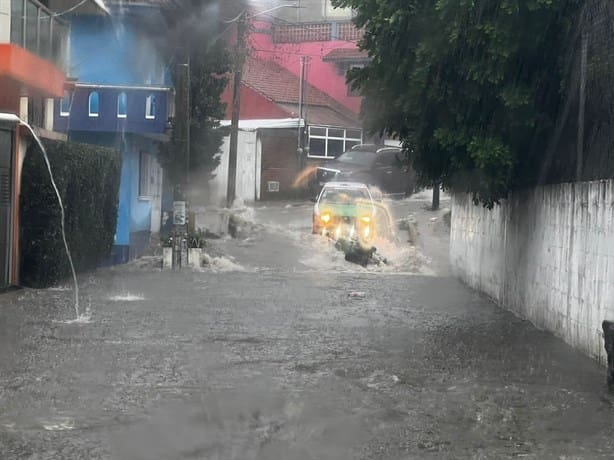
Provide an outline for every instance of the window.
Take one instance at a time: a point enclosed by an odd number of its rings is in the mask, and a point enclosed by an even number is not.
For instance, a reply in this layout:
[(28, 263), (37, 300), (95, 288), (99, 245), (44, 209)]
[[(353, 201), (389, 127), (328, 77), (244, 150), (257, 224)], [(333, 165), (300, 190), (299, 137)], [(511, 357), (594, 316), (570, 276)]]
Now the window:
[(337, 158), (337, 161), (348, 164), (366, 167), (371, 167), (377, 158), (378, 154), (372, 151), (364, 151), (358, 150), (354, 151), (350, 150), (345, 153)]
[(127, 118), (127, 97), (126, 93), (122, 93), (124, 92), (118, 94), (117, 101), (117, 118)]
[(320, 203), (325, 204), (333, 203), (336, 204), (352, 204), (361, 200), (368, 200), (370, 196), (367, 188), (356, 189), (346, 188), (340, 188), (327, 187), (324, 190), (320, 198)]
[(69, 91), (64, 91), (64, 95), (62, 99), (60, 101), (60, 116), (63, 117), (67, 117), (70, 115), (70, 111), (72, 103), (72, 93)]
[(42, 9), (40, 9), (39, 24), (39, 55), (47, 60), (50, 56), (51, 52), (51, 42), (50, 38), (51, 28), (51, 17), (49, 13)]
[(322, 158), (336, 158), (344, 152), (351, 149), (354, 146), (362, 143), (362, 131), (358, 129), (351, 129), (327, 127), (315, 127), (309, 127), (309, 157)]
[(38, 43), (39, 37), (38, 32), (38, 21), (39, 9), (36, 4), (30, 2), (26, 2), (26, 18), (25, 41), (25, 46), (27, 50), (35, 54), (38, 54)]
[(383, 167), (388, 168), (396, 165), (400, 162), (397, 157), (398, 151), (390, 151), (388, 152), (383, 152), (379, 154), (374, 166), (377, 167)]
[[(41, 57), (50, 60), (64, 71), (67, 55), (69, 28), (67, 23), (57, 15), (55, 15), (40, 3), (49, 3), (30, 0), (6, 0), (11, 2), (8, 10), (11, 16), (10, 21), (10, 42), (16, 44)], [(0, 4), (4, 2), (0, 0)]]
[(69, 28), (67, 25), (57, 21), (54, 21), (52, 25), (51, 52), (51, 60), (59, 67), (65, 69), (67, 65), (68, 52)]
[(98, 117), (99, 115), (99, 94), (96, 92), (91, 92), (88, 99), (88, 107), (89, 117)]
[(155, 157), (147, 153), (148, 152), (140, 152), (139, 165), (139, 199), (144, 200), (149, 200), (159, 195), (158, 186), (160, 182), (160, 167)]
[(146, 119), (155, 119), (156, 117), (156, 96), (153, 94), (151, 94), (147, 96), (146, 101)]
[(11, 23), (11, 42), (16, 44), (20, 46), (24, 46), (24, 41), (25, 37), (24, 28), (25, 13), (24, 2), (23, 0), (11, 0), (11, 8), (10, 10), (12, 15), (10, 25)]

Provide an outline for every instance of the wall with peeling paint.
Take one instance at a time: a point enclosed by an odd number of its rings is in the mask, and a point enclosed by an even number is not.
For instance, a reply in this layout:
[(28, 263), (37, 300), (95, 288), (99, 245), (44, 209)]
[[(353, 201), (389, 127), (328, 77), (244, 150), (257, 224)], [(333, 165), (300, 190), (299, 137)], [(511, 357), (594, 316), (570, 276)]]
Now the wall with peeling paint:
[(472, 287), (488, 295), (501, 305), (534, 323), (538, 327), (551, 331), (579, 350), (603, 362), (605, 358), (601, 333), (602, 319), (614, 320), (614, 180), (559, 184), (515, 192), (499, 206), (490, 211), (473, 204), (470, 195), (453, 195), (450, 253), (451, 266), (455, 274)]

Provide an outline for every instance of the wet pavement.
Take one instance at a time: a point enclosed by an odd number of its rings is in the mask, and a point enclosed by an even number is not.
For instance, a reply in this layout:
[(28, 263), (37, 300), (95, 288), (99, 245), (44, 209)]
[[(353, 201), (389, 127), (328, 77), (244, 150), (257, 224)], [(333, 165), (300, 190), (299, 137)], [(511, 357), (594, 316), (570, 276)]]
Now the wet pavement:
[(530, 458), (534, 459), (613, 458), (614, 399), (607, 392), (603, 369), (559, 340), (504, 311), (450, 277), (445, 266), (445, 228), (437, 215), (424, 211), (420, 200), (391, 203), (398, 215), (414, 213), (420, 225), (421, 247), (413, 249), (400, 236), (398, 245), (380, 248), (390, 260), (390, 265), (365, 269), (347, 263), (327, 242), (309, 234), (310, 206), (270, 205), (245, 213), (252, 224), (242, 239), (211, 241), (212, 266), (201, 271), (161, 272), (150, 259), (81, 276), (82, 308), (88, 306), (89, 322), (72, 324), (71, 290), (18, 291), (0, 297), (0, 459), (307, 459)]

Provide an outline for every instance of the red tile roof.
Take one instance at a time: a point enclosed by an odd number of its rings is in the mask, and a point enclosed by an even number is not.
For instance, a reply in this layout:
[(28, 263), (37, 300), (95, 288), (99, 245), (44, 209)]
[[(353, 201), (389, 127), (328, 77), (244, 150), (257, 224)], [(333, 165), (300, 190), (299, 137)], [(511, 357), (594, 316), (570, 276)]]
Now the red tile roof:
[(363, 61), (369, 59), (368, 53), (357, 48), (336, 48), (329, 52), (323, 59), (325, 61)]
[[(356, 117), (347, 117), (332, 109), (324, 106), (307, 105), (303, 109), (303, 116), (310, 125), (317, 125), (332, 126), (348, 128), (359, 128), (361, 123), (357, 122)], [(299, 111), (298, 104), (279, 103), (278, 106), (290, 113), (292, 117), (297, 117), (298, 111)]]
[[(251, 57), (246, 62), (243, 71), (243, 84), (249, 87), (271, 101), (282, 104), (299, 104), (300, 81), (298, 77), (274, 62), (261, 60)], [(328, 95), (306, 82), (304, 90), (304, 104), (308, 105), (325, 107), (338, 113), (349, 120), (354, 120), (358, 127), (357, 115)]]

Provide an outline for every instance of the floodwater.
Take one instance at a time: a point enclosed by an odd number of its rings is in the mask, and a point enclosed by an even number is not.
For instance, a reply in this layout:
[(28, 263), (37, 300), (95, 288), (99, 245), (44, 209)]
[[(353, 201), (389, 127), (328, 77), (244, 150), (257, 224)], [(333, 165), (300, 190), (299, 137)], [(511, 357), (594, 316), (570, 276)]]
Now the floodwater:
[(240, 238), (209, 241), (209, 269), (162, 272), (154, 258), (81, 276), (80, 283), (82, 303), (88, 309), (89, 321), (74, 324), (70, 285), (40, 291), (24, 290), (0, 296), (0, 459), (256, 459), (281, 460), (324, 459), (521, 458), (542, 459), (611, 458), (613, 450), (614, 400), (607, 392), (603, 368), (545, 332), (503, 310), (448, 276), (445, 258), (447, 235), (440, 215), (424, 211), (425, 202), (409, 200), (390, 204), (400, 218), (412, 212), (420, 230), (418, 248), (411, 247), (400, 234), (398, 244), (380, 250), (390, 252), (389, 265), (364, 268), (348, 263), (326, 240), (310, 235), (311, 213), (310, 205), (270, 204), (249, 211), (249, 221)]

